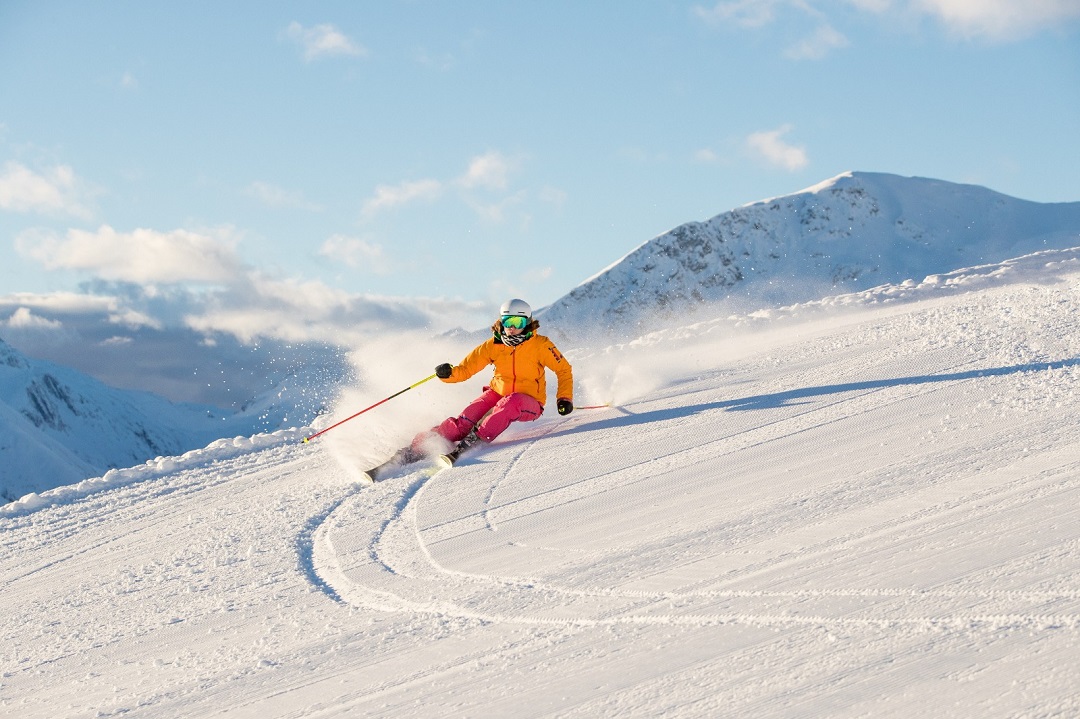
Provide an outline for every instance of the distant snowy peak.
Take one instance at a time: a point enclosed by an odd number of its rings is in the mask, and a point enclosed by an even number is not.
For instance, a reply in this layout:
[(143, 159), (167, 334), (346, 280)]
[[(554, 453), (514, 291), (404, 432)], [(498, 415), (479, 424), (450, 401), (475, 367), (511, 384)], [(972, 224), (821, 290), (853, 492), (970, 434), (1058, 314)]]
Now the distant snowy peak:
[(538, 314), (541, 318), (575, 333), (573, 328), (618, 327), (639, 330), (710, 301), (733, 299), (759, 306), (805, 301), (842, 291), (855, 291), (982, 263), (1000, 261), (1042, 249), (1080, 246), (1080, 203), (1042, 204), (1012, 198), (982, 187), (878, 173), (848, 172), (796, 193), (749, 204), (704, 221), (684, 224), (643, 244)]
[(74, 370), (27, 358), (0, 338), (0, 500), (13, 500), (28, 492), (73, 482), (111, 468), (132, 466), (160, 455), (177, 454), (215, 439), (223, 419), (211, 408), (173, 404), (152, 394), (114, 389)]
[(27, 363), (24, 357), (1, 338), (0, 339), (0, 365), (17, 369), (23, 369), (27, 367)]
[(207, 405), (173, 403), (153, 393), (114, 388), (74, 369), (28, 357), (0, 338), (0, 505), (26, 495), (100, 475), (111, 469), (131, 468), (155, 460), (199, 449), (220, 438), (245, 436), (305, 425), (324, 409), (346, 377), (339, 372), (335, 355), (317, 354), (302, 375), (290, 366), (266, 379), (274, 383), (235, 412)]

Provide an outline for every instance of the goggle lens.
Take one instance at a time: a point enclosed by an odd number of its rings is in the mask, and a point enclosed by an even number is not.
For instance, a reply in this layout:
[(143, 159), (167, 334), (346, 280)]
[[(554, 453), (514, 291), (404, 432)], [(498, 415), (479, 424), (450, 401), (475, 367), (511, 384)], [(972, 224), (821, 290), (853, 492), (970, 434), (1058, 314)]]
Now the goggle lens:
[(519, 315), (504, 315), (501, 319), (502, 326), (505, 328), (523, 330), (526, 328), (529, 323), (529, 319)]

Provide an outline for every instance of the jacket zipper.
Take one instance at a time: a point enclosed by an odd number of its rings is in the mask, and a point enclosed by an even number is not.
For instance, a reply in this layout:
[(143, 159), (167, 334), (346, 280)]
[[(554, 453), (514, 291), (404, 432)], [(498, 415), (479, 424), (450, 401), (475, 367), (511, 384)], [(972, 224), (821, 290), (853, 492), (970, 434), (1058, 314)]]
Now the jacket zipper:
[(516, 363), (516, 347), (511, 349), (512, 371), (512, 377), (511, 392), (516, 394), (516, 382), (517, 378)]

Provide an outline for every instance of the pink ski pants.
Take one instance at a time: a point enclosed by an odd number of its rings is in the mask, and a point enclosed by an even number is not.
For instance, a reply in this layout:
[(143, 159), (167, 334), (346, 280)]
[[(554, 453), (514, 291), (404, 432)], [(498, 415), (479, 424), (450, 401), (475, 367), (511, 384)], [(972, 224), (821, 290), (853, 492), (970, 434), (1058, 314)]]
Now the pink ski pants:
[(514, 421), (533, 421), (543, 413), (543, 406), (534, 398), (526, 394), (518, 393), (503, 396), (486, 386), (483, 393), (467, 406), (463, 410), (458, 417), (448, 418), (435, 428), (436, 432), (452, 442), (458, 442), (467, 435), (474, 425), (477, 427), (477, 435), (483, 440), (489, 442), (500, 434)]

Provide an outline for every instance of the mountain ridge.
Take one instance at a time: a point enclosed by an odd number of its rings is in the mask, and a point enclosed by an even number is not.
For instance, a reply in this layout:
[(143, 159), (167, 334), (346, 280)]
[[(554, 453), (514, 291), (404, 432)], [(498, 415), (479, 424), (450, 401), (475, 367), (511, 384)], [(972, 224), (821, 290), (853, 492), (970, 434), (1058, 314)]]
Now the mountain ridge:
[(107, 470), (132, 467), (161, 456), (173, 456), (204, 447), (217, 439), (270, 431), (310, 421), (321, 408), (320, 397), (284, 382), (234, 411), (203, 404), (173, 402), (152, 392), (115, 388), (77, 370), (50, 362), (27, 357), (0, 338), (0, 455), (0, 502), (14, 501), (23, 496), (104, 474)]
[(1014, 198), (980, 186), (880, 173), (850, 171), (798, 192), (750, 203), (699, 222), (685, 223), (644, 243), (541, 310), (538, 316), (562, 328), (572, 336), (595, 326), (615, 328), (628, 336), (714, 302), (725, 301), (762, 306), (805, 301), (831, 293), (857, 291), (982, 263), (1000, 261), (1039, 250), (1080, 245), (1080, 203), (1040, 203)]
[(0, 496), (11, 501), (26, 493), (77, 481), (109, 469), (136, 464), (156, 455), (176, 454), (213, 440), (229, 424), (223, 412), (208, 406), (176, 404), (151, 393), (113, 388), (78, 371), (46, 361), (28, 358), (0, 338), (0, 412), (5, 430), (2, 446), (5, 460), (0, 468)]

